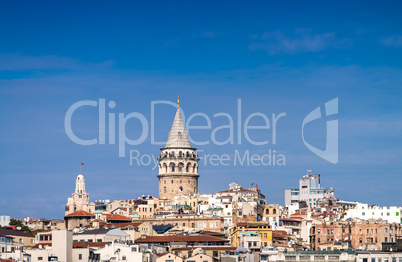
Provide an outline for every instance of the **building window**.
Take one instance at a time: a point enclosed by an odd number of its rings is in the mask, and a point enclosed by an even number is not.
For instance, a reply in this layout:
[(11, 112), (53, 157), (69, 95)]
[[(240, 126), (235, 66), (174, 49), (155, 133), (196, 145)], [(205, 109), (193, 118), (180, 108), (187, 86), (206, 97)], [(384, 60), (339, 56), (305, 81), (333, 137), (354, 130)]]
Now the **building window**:
[(166, 191), (166, 187), (164, 187), (164, 193), (166, 193), (167, 189)]
[(266, 240), (267, 236), (267, 233), (264, 233), (264, 237)]
[(269, 215), (269, 209), (266, 209), (266, 214)]
[(275, 216), (276, 212), (276, 209), (273, 209), (273, 213)]
[(318, 228), (317, 233), (320, 234), (320, 229), (319, 230)]
[(82, 254), (79, 254), (79, 255), (78, 259), (81, 260), (82, 260)]

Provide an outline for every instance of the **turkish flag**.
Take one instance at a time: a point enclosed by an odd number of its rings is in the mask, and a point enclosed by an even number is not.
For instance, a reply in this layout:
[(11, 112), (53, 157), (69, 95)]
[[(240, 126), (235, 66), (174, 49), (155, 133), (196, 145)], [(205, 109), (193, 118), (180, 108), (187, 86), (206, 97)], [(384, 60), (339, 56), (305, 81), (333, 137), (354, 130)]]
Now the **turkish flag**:
[(81, 162), (81, 165), (83, 165), (85, 164)]

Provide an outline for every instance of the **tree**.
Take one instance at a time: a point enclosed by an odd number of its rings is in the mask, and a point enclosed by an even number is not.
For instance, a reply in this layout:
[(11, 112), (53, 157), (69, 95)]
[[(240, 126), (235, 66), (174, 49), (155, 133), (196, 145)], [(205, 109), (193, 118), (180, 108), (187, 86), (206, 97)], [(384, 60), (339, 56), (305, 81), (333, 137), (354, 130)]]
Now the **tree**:
[(25, 226), (22, 222), (22, 221), (14, 219), (10, 219), (9, 225), (12, 226), (10, 225), (14, 225), (18, 228), (19, 226), (21, 229), (20, 231), (28, 233), (32, 233), (31, 229), (27, 226)]

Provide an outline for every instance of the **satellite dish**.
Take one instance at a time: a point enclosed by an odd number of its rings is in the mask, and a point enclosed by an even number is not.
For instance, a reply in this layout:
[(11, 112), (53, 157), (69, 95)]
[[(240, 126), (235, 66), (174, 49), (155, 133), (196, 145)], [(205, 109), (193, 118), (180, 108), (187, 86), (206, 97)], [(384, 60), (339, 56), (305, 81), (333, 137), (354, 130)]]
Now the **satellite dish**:
[(39, 249), (42, 249), (42, 245), (39, 245)]
[(23, 229), (19, 226), (15, 229), (19, 230)]

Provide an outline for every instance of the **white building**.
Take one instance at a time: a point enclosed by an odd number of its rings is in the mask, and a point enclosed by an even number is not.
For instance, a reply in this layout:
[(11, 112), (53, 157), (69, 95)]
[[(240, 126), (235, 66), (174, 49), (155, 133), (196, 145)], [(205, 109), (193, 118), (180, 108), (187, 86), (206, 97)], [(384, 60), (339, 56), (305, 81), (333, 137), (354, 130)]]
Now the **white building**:
[(73, 241), (76, 242), (112, 242), (117, 241), (126, 242), (130, 239), (130, 235), (124, 232), (119, 228), (103, 229), (93, 229), (75, 233), (73, 235)]
[(4, 227), (9, 226), (10, 216), (6, 216), (2, 215), (1, 217), (0, 215), (0, 227)]
[(299, 189), (289, 189), (285, 190), (285, 206), (289, 206), (293, 203), (301, 201), (305, 201), (307, 205), (313, 208), (317, 207), (317, 200), (324, 198), (334, 198), (334, 188), (332, 187), (328, 189), (324, 188), (321, 188), (320, 179), (320, 174), (312, 175), (310, 170), (308, 170), (308, 174), (304, 176), (299, 181)]
[(363, 220), (372, 219), (380, 219), (388, 221), (388, 223), (402, 223), (402, 219), (401, 212), (402, 207), (391, 206), (389, 207), (370, 206), (367, 204), (358, 203), (355, 208), (347, 210), (344, 219), (352, 218), (365, 219)]

